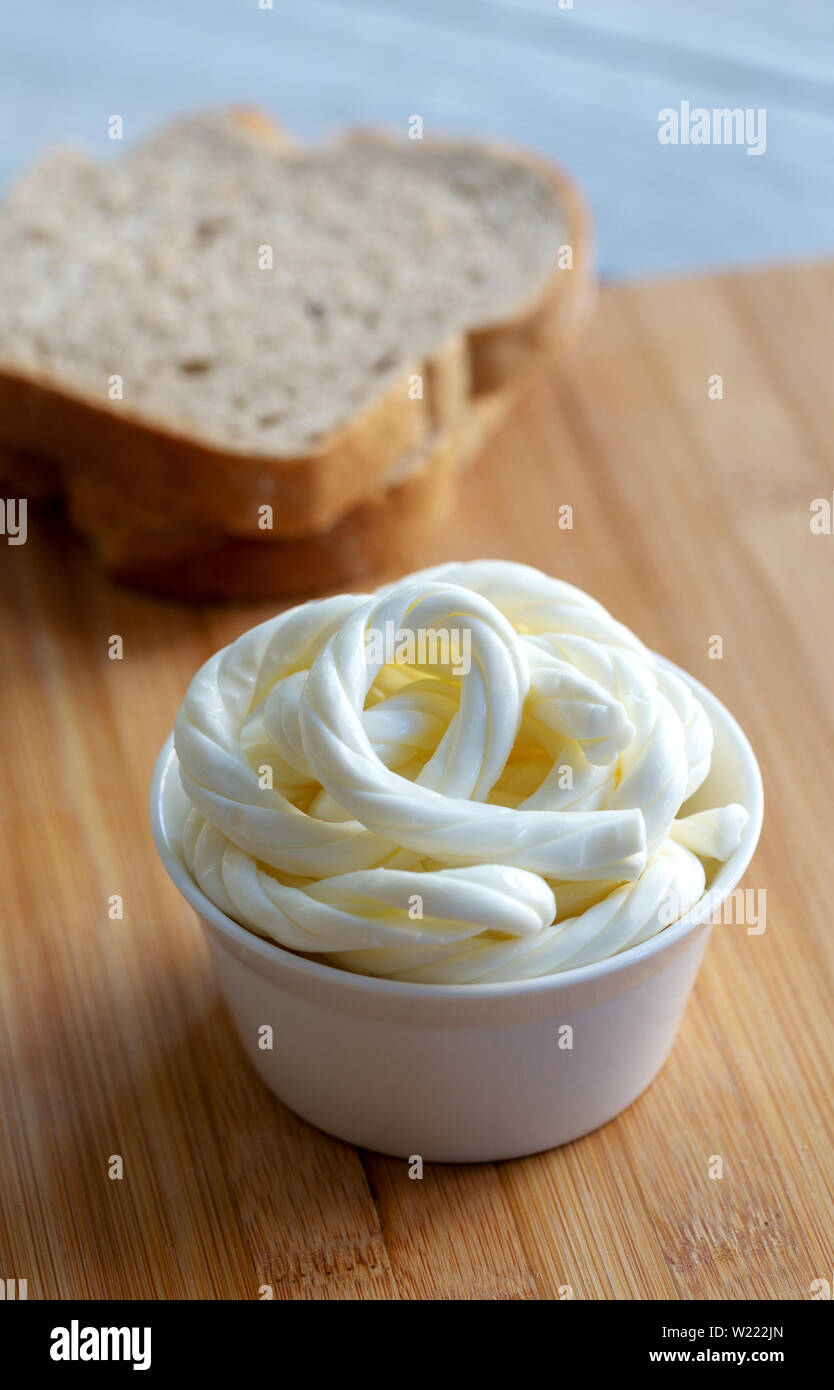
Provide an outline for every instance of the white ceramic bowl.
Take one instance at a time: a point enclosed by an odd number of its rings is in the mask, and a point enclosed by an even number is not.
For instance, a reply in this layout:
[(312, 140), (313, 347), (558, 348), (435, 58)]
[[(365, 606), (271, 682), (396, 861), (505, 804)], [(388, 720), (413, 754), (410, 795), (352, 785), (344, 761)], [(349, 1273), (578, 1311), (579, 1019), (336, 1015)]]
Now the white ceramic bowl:
[[(601, 962), (531, 981), (455, 986), (395, 982), (352, 974), (296, 955), (243, 929), (207, 899), (192, 879), (181, 856), (180, 832), (188, 805), (179, 780), (171, 735), (156, 764), (151, 791), (151, 819), (156, 846), (171, 878), (196, 911), (210, 945), (224, 993), (249, 1057), (265, 1083), (289, 1108), (319, 1128), (356, 1145), (400, 1157), (453, 1162), (497, 1160), (526, 1155), (571, 1141), (612, 1119), (650, 1085), (669, 1053), (718, 909), (746, 870), (758, 842), (763, 812), (762, 778), (749, 742), (732, 716), (710, 692), (673, 664), (663, 662), (688, 684), (707, 710), (716, 736), (710, 776), (688, 804), (687, 811), (734, 801), (746, 806), (750, 816), (740, 847), (709, 881), (707, 895), (683, 918), (647, 942)], [(273, 1028), (273, 1049), (258, 1046), (264, 1024)]]

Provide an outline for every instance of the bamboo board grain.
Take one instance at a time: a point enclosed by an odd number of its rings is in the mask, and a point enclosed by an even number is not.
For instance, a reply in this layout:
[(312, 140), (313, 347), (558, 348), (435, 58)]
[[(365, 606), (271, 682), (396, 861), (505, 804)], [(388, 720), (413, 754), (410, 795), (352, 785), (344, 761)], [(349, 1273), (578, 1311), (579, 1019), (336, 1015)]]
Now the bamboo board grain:
[[(58, 522), (31, 513), (27, 544), (2, 550), (2, 882), (4, 886), (0, 1275), (28, 1280), (29, 1297), (257, 1298), (264, 1284), (280, 1299), (479, 1299), (612, 1298), (809, 1297), (812, 1280), (832, 1277), (831, 823), (834, 780), (834, 538), (810, 533), (809, 502), (834, 490), (834, 266), (824, 265), (605, 290), (595, 322), (576, 354), (540, 383), (470, 477), (465, 503), (447, 528), (427, 541), (424, 561), (491, 555), (527, 560), (588, 588), (647, 641), (710, 685), (741, 720), (762, 760), (767, 800), (765, 832), (746, 885), (766, 892), (767, 931), (749, 936), (743, 926), (717, 926), (672, 1056), (655, 1084), (622, 1117), (572, 1146), (527, 1160), (473, 1168), (429, 1166), (422, 1181), (409, 1180), (405, 1163), (357, 1152), (298, 1121), (267, 1093), (243, 1060), (196, 925), (155, 859), (145, 812), (150, 769), (193, 670), (213, 649), (273, 610), (271, 604), (196, 608), (154, 601), (107, 584)], [(124, 660), (108, 660), (108, 637), (123, 637)], [(124, 897), (124, 920), (108, 919), (110, 895)], [(723, 400), (708, 399), (708, 377), (723, 376)], [(558, 529), (558, 507), (573, 506), (573, 530)], [(112, 1154), (124, 1158), (123, 1180), (107, 1178)], [(709, 659), (709, 640), (723, 637), (723, 660)], [(723, 1179), (708, 1176), (715, 1155), (723, 1161)]]

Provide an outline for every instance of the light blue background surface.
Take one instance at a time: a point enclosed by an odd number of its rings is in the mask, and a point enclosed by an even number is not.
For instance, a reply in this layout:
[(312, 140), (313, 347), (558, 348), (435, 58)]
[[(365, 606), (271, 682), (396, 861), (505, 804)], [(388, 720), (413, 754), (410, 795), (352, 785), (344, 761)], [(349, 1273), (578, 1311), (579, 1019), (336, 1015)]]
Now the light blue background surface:
[[(600, 267), (608, 277), (626, 277), (834, 253), (834, 0), (573, 0), (573, 9), (560, 9), (557, 0), (274, 0), (273, 11), (259, 9), (257, 0), (4, 0), (0, 12), (0, 186), (47, 144), (63, 137), (109, 154), (120, 147), (107, 139), (107, 117), (120, 113), (128, 141), (176, 111), (208, 103), (246, 100), (266, 105), (295, 133), (310, 138), (346, 122), (406, 125), (410, 114), (421, 114), (426, 127), (508, 137), (550, 153), (572, 169), (588, 191), (598, 218)], [(657, 141), (658, 112), (684, 100), (695, 106), (767, 108), (767, 150), (760, 158), (737, 146), (662, 146)]]

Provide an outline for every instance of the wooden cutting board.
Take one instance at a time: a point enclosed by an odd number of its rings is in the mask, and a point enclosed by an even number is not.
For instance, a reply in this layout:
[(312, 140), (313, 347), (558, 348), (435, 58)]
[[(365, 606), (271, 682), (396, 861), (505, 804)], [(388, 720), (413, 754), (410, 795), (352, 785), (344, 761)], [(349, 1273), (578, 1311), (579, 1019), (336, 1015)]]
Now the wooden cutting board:
[[(55, 522), (31, 513), (26, 545), (0, 548), (2, 585), (3, 963), (2, 1250), (2, 1276), (28, 1280), (29, 1297), (256, 1297), (264, 1284), (279, 1298), (553, 1299), (568, 1285), (576, 1298), (810, 1298), (812, 1281), (832, 1278), (832, 787), (834, 783), (834, 536), (811, 534), (810, 501), (834, 490), (834, 267), (829, 265), (607, 290), (575, 356), (540, 383), (473, 473), (457, 517), (426, 546), (425, 561), (490, 555), (528, 561), (589, 589), (645, 639), (712, 687), (742, 722), (762, 760), (767, 800), (765, 832), (746, 885), (766, 895), (766, 931), (717, 926), (672, 1058), (648, 1092), (606, 1128), (557, 1152), (501, 1165), (427, 1168), (423, 1181), (409, 1180), (406, 1163), (358, 1152), (306, 1126), (270, 1096), (244, 1061), (195, 922), (156, 860), (145, 813), (151, 767), (194, 669), (217, 647), (271, 611), (271, 604), (197, 609), (154, 601), (103, 583), (80, 545)], [(123, 660), (108, 660), (108, 638), (123, 637)], [(112, 894), (123, 898), (123, 920), (107, 916)], [(124, 1178), (108, 1178), (108, 1161), (121, 1154)], [(710, 399), (709, 378), (723, 377), (723, 399)], [(563, 505), (573, 508), (573, 529), (557, 525)]]

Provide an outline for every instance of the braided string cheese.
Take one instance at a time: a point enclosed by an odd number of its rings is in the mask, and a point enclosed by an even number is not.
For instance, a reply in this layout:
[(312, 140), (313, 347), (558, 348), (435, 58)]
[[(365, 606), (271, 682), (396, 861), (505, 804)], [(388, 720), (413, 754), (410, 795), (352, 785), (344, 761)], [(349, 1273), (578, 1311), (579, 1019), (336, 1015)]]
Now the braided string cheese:
[[(747, 816), (740, 806), (676, 819), (678, 810), (709, 772), (713, 733), (706, 714), (683, 682), (658, 666), (642, 644), (588, 595), (523, 565), (476, 561), (423, 571), (371, 596), (345, 595), (305, 604), (254, 628), (208, 661), (192, 681), (174, 728), (181, 780), (192, 806), (182, 835), (186, 863), (204, 893), (234, 920), (288, 947), (364, 973), (436, 983), (529, 978), (597, 960), (647, 939), (690, 908), (705, 891), (701, 856), (726, 858), (738, 844)], [(462, 673), (452, 662), (403, 665), (372, 646), (371, 636), (388, 631), (467, 633), (472, 664)]]

